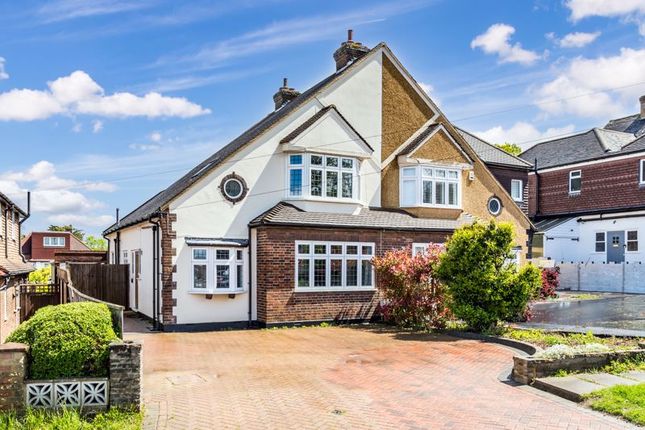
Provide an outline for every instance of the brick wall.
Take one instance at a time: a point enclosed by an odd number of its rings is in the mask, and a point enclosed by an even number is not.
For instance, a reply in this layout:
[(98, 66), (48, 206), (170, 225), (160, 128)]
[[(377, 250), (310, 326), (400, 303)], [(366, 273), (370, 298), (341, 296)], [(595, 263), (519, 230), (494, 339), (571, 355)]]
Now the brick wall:
[(9, 411), (11, 410), (20, 411), (24, 409), (25, 394), (25, 386), (24, 381), (26, 374), (28, 346), (16, 343), (0, 344), (0, 411)]
[(109, 388), (110, 406), (126, 409), (132, 409), (139, 410), (141, 405), (142, 379), (142, 346), (140, 342), (127, 341), (125, 342), (117, 342), (110, 344), (109, 357), (109, 372), (110, 384)]
[(163, 324), (176, 324), (176, 319), (173, 308), (177, 305), (176, 300), (173, 296), (173, 291), (177, 289), (176, 281), (173, 280), (173, 275), (176, 271), (176, 265), (173, 264), (173, 259), (177, 253), (176, 248), (173, 247), (173, 240), (176, 239), (176, 233), (172, 224), (177, 220), (177, 215), (165, 212), (160, 220), (161, 238), (161, 284), (162, 288), (161, 295), (161, 315)]
[[(17, 307), (18, 307), (19, 293), (18, 284), (26, 282), (26, 276), (17, 278), (15, 277), (10, 278), (8, 287), (0, 292), (0, 344), (4, 342), (7, 336), (16, 328), (19, 323), (20, 316)], [(5, 280), (0, 277), (0, 285), (4, 284)]]
[(376, 255), (382, 255), (385, 251), (406, 246), (411, 246), (413, 242), (444, 242), (450, 233), (445, 232), (412, 232), (357, 229), (319, 229), (265, 226), (257, 228), (257, 294), (258, 320), (262, 323), (273, 323), (305, 321), (370, 319), (378, 303), (378, 293), (374, 291), (336, 292), (294, 292), (295, 241), (300, 240), (374, 242)]
[[(544, 216), (597, 210), (602, 209), (614, 209), (645, 206), (645, 187), (639, 185), (639, 160), (645, 157), (640, 156), (622, 160), (604, 162), (581, 167), (539, 173), (539, 195), (536, 199), (536, 178), (534, 174), (529, 175), (529, 216), (537, 215)], [(569, 195), (569, 173), (573, 170), (581, 170), (582, 174), (581, 192), (577, 195)], [(539, 211), (536, 205), (536, 201), (539, 201)]]
[(511, 183), (513, 179), (520, 180), (522, 181), (523, 187), (522, 194), (523, 198), (522, 202), (516, 202), (524, 213), (528, 213), (529, 188), (528, 177), (528, 170), (514, 169), (488, 165), (487, 167), (497, 180), (510, 195), (511, 193)]

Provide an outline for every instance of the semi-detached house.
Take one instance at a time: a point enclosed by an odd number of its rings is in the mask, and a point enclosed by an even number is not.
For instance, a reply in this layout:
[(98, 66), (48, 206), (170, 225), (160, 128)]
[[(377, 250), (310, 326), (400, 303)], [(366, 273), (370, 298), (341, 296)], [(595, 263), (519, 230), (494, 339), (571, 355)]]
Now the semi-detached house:
[(478, 155), (411, 76), (384, 42), (370, 49), (350, 38), (333, 54), (337, 71), (302, 93), (284, 84), (274, 96), (275, 110), (174, 183), (104, 231), (109, 240), (111, 261), (130, 264), (132, 275), (130, 305), (136, 310), (156, 320), (165, 330), (216, 327), (220, 325), (273, 324), (329, 320), (362, 320), (371, 318), (379, 300), (378, 285), (370, 259), (391, 249), (407, 246), (416, 253), (430, 243), (445, 241), (455, 229), (478, 219), (506, 221), (515, 225), (517, 259), (525, 259), (530, 221)]

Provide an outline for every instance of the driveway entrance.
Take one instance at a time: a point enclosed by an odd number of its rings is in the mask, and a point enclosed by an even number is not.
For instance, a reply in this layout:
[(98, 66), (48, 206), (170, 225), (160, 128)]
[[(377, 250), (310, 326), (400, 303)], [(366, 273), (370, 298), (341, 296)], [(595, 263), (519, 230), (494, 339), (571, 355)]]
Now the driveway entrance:
[(409, 334), (376, 327), (319, 327), (267, 330), (196, 333), (130, 333), (126, 337), (144, 340), (144, 395), (146, 410), (145, 429), (382, 429), (485, 429), (492, 428), (537, 429), (609, 429), (632, 428), (626, 424), (525, 386), (516, 387), (499, 380), (500, 375), (509, 373), (513, 352), (500, 346), (443, 336)]

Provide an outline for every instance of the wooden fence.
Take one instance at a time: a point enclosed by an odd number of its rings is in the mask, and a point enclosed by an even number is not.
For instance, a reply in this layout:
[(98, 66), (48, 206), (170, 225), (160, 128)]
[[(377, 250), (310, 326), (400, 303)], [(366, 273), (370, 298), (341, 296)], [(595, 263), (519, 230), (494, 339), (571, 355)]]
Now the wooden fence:
[(32, 316), (36, 310), (49, 305), (56, 305), (64, 302), (61, 297), (62, 291), (60, 285), (54, 284), (24, 284), (20, 286), (20, 322), (24, 321)]
[(75, 289), (86, 295), (104, 302), (112, 303), (127, 308), (129, 296), (129, 266), (127, 265), (68, 263), (67, 266), (71, 281)]

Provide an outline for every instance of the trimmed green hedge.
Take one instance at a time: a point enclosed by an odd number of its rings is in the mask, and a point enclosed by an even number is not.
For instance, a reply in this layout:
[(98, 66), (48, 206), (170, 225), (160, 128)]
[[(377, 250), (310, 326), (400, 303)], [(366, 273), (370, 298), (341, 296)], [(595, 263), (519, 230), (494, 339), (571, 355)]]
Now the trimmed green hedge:
[(112, 327), (110, 311), (105, 304), (82, 302), (53, 306), (48, 306), (38, 310), (32, 318), (24, 322), (7, 338), (7, 342), (18, 342), (30, 345), (30, 361), (29, 374), (31, 379), (48, 379), (93, 376), (106, 376), (108, 372), (109, 344), (118, 339)]

